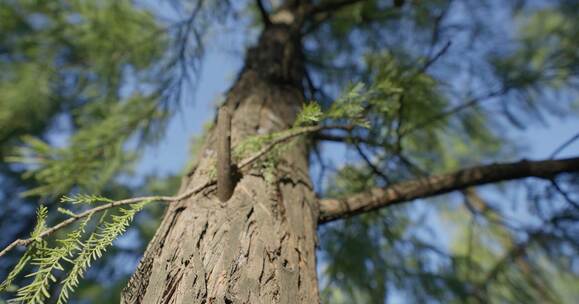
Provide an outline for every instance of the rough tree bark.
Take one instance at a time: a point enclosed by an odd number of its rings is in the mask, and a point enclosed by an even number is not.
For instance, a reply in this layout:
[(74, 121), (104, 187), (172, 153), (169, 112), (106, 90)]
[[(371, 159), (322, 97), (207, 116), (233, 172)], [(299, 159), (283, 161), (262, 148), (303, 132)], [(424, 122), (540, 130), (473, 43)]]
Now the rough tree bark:
[[(241, 174), (230, 199), (222, 204), (218, 199), (213, 186), (186, 200), (170, 204), (162, 222), (122, 296), (122, 303), (319, 303), (315, 253), (317, 214), (315, 197), (308, 174), (306, 143), (291, 144), (291, 147), (281, 158), (274, 180), (267, 179), (255, 168)], [(232, 116), (231, 142), (233, 146), (248, 136), (268, 133), (290, 128), (303, 101), (302, 79), (303, 67), (299, 29), (285, 23), (269, 24), (263, 32), (256, 46), (248, 50), (244, 67), (235, 83), (226, 96), (225, 106), (229, 108)], [(216, 130), (210, 130), (196, 169), (182, 181), (181, 193), (205, 183), (215, 165)]]
[[(318, 205), (308, 174), (308, 148), (305, 141), (290, 145), (280, 159), (277, 168), (266, 177), (258, 166), (239, 173), (235, 183), (232, 196), (224, 202), (219, 201), (213, 182), (202, 191), (184, 200), (170, 203), (162, 222), (122, 295), (122, 303), (319, 303), (315, 252), (317, 224), (415, 199), (449, 192), (467, 187), (531, 176), (549, 179), (560, 173), (579, 171), (579, 158), (489, 165), (465, 169), (454, 173), (404, 182), (382, 189), (374, 189), (339, 200), (322, 200)], [(244, 67), (226, 97), (225, 106), (231, 114), (231, 145), (234, 146), (249, 136), (270, 133), (291, 127), (304, 100), (301, 82), (304, 75), (300, 27), (312, 14), (339, 9), (362, 0), (345, 0), (321, 3), (314, 7), (308, 1), (286, 0), (283, 8), (271, 16), (260, 6), (265, 26), (256, 46), (247, 51)], [(215, 127), (208, 134), (194, 170), (183, 178), (180, 194), (207, 184), (213, 177), (211, 172), (215, 172), (219, 136)]]

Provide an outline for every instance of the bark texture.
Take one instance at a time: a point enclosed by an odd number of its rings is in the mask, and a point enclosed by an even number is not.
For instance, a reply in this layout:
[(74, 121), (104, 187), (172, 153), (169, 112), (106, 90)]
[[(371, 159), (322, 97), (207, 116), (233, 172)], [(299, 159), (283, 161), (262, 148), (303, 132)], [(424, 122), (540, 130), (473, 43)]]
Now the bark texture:
[[(122, 303), (319, 303), (315, 254), (317, 214), (315, 197), (308, 174), (307, 149), (304, 143), (292, 144), (279, 160), (277, 168), (269, 173), (267, 180), (258, 166), (241, 173), (230, 199), (222, 203), (217, 199), (214, 185), (188, 199), (170, 205), (137, 270), (123, 291)], [(264, 30), (257, 46), (248, 50), (243, 69), (227, 96), (225, 105), (229, 108), (232, 118), (231, 140), (233, 147), (247, 136), (269, 133), (290, 128), (303, 101), (301, 82), (303, 71), (300, 38), (296, 31), (286, 24), (273, 24)], [(217, 132), (213, 129), (209, 134), (195, 171), (184, 178), (180, 193), (206, 183), (215, 167)]]
[(535, 177), (548, 179), (562, 173), (579, 171), (579, 158), (570, 158), (555, 160), (531, 161), (524, 160), (519, 162), (487, 165), (463, 169), (453, 173), (431, 176), (392, 185), (386, 188), (373, 188), (367, 192), (361, 193), (342, 199), (325, 199), (320, 201), (320, 223), (326, 222), (375, 210), (415, 199), (429, 197), (474, 186), (529, 177)]

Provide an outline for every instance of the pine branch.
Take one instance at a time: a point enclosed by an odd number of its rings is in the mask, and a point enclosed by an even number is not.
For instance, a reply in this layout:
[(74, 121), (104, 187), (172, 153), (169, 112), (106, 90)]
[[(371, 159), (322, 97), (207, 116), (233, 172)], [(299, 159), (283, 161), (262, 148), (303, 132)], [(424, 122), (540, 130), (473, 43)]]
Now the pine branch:
[(78, 286), (80, 278), (81, 279), (93, 260), (100, 258), (106, 249), (111, 246), (114, 240), (126, 230), (136, 213), (140, 211), (149, 201), (144, 201), (133, 205), (128, 209), (121, 209), (121, 215), (112, 215), (112, 222), (107, 222), (98, 227), (97, 232), (93, 233), (85, 243), (82, 251), (76, 259), (71, 262), (73, 266), (67, 277), (62, 282), (63, 285), (58, 299), (57, 304), (65, 304), (69, 297), (69, 293), (73, 291)]
[(51, 282), (57, 282), (53, 274), (53, 270), (63, 270), (62, 261), (74, 254), (74, 252), (80, 249), (83, 244), (79, 242), (89, 218), (87, 218), (79, 227), (70, 233), (63, 239), (58, 241), (60, 246), (53, 248), (41, 248), (41, 255), (32, 259), (32, 265), (38, 266), (38, 270), (27, 276), (34, 276), (33, 282), (21, 288), (17, 292), (17, 297), (9, 302), (14, 303), (44, 303), (50, 296), (49, 289)]
[(49, 236), (61, 229), (65, 228), (81, 219), (91, 216), (96, 213), (116, 207), (138, 203), (145, 201), (156, 201), (173, 202), (182, 200), (200, 191), (206, 187), (212, 185), (215, 181), (210, 181), (179, 196), (153, 196), (139, 197), (110, 202), (87, 210), (65, 220), (50, 228), (43, 231), (35, 238), (19, 239), (13, 242), (1, 251), (0, 252), (0, 258), (6, 254), (16, 246), (28, 246), (37, 239), (41, 239)]
[(18, 262), (10, 272), (7, 277), (0, 285), (0, 292), (4, 291), (9, 288), (14, 280), (20, 273), (28, 263), (32, 257), (32, 252), (34, 248), (35, 247), (30, 247), (19, 260)]
[(328, 129), (337, 129), (350, 130), (355, 127), (352, 125), (317, 125), (319, 126), (304, 127), (290, 132), (275, 139), (269, 144), (251, 156), (243, 160), (238, 164), (238, 168), (243, 168), (251, 164), (268, 153), (275, 147), (280, 144), (288, 141), (296, 137), (307, 134), (312, 133), (316, 133), (323, 130)]
[[(0, 285), (0, 291), (4, 291), (6, 289), (10, 286), (12, 282), (24, 268), (32, 258), (36, 246), (30, 246), (21, 258), (17, 264), (10, 272), (5, 280)], [(46, 227), (46, 220), (48, 213), (48, 209), (44, 205), (40, 205), (37, 211), (37, 221), (35, 227), (32, 232), (30, 239), (34, 240), (38, 240), (41, 233)], [(15, 247), (7, 246), (11, 248)]]
[(511, 163), (485, 165), (461, 170), (453, 173), (426, 177), (395, 184), (386, 188), (373, 188), (364, 193), (360, 193), (341, 199), (325, 199), (320, 201), (320, 216), (319, 221), (323, 223), (386, 207), (420, 198), (424, 198), (459, 190), (469, 187), (529, 177), (535, 177), (547, 179), (551, 179), (558, 174), (579, 171), (579, 157), (555, 160), (529, 161), (525, 160)]
[[(217, 180), (211, 179), (205, 183), (182, 194), (177, 196), (149, 196), (132, 198), (115, 201), (109, 201), (104, 204), (95, 207), (78, 214), (71, 214), (71, 217), (49, 228), (44, 230), (35, 237), (31, 237), (26, 239), (20, 239), (16, 240), (0, 251), (0, 257), (5, 255), (17, 246), (28, 246), (36, 240), (50, 236), (57, 231), (69, 226), (81, 219), (92, 216), (93, 214), (117, 207), (139, 203), (145, 201), (153, 201), (170, 203), (184, 200), (185, 199), (200, 192), (206, 188), (215, 184)], [(350, 130), (355, 127), (352, 125), (316, 125), (318, 126), (303, 127), (292, 130), (274, 139), (268, 144), (254, 154), (240, 161), (237, 165), (239, 169), (245, 168), (264, 156), (278, 145), (286, 142), (296, 137), (303, 135), (317, 132), (328, 129), (337, 129)], [(87, 197), (89, 198), (92, 196), (83, 196), (83, 198)]]
[(555, 157), (561, 152), (576, 141), (579, 140), (579, 132), (559, 146), (550, 156), (551, 159)]

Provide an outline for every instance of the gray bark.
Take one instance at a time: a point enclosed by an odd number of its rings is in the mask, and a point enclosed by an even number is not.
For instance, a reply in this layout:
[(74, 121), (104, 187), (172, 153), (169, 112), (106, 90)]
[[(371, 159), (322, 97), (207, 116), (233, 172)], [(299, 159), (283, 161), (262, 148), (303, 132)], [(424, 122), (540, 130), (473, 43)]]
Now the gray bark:
[[(315, 256), (317, 213), (315, 197), (308, 174), (307, 148), (304, 142), (291, 144), (280, 158), (277, 168), (270, 173), (274, 177), (265, 179), (263, 171), (257, 166), (241, 174), (230, 199), (220, 203), (213, 186), (190, 198), (170, 205), (161, 224), (121, 297), (123, 303), (319, 303)], [(303, 71), (300, 38), (295, 29), (285, 25), (273, 24), (265, 29), (256, 47), (249, 49), (245, 61), (245, 66), (225, 99), (232, 116), (231, 140), (233, 147), (244, 138), (257, 134), (265, 134), (290, 128), (303, 101), (301, 82)], [(217, 132), (211, 129), (195, 171), (184, 178), (180, 192), (202, 185), (210, 178), (210, 173), (215, 167)]]
[[(397, 184), (385, 189), (376, 189), (339, 200), (322, 200), (319, 205), (316, 200), (308, 174), (308, 148), (304, 142), (292, 142), (280, 157), (276, 169), (265, 173), (258, 165), (239, 173), (238, 180), (223, 179), (220, 185), (226, 185), (218, 200), (214, 182), (199, 193), (169, 206), (162, 222), (122, 295), (122, 303), (319, 303), (315, 253), (317, 224), (371, 211), (417, 198), (427, 197), (473, 186), (531, 176), (550, 178), (558, 173), (577, 171), (577, 159), (537, 162), (524, 162), (476, 167), (445, 175), (429, 177)], [(231, 143), (233, 147), (245, 138), (258, 134), (266, 134), (290, 128), (303, 102), (303, 89), (300, 83), (304, 75), (300, 28), (306, 18), (311, 18), (312, 14), (332, 11), (360, 1), (346, 0), (311, 6), (308, 1), (287, 0), (282, 8), (265, 20), (266, 26), (256, 46), (248, 50), (243, 70), (227, 95), (225, 105), (231, 114)], [(209, 133), (195, 170), (183, 178), (181, 193), (206, 185), (216, 170), (217, 149), (228, 146), (225, 140), (218, 146), (220, 132), (213, 128)], [(235, 167), (223, 166), (219, 172), (234, 171)], [(230, 187), (234, 187), (232, 196), (228, 199)]]

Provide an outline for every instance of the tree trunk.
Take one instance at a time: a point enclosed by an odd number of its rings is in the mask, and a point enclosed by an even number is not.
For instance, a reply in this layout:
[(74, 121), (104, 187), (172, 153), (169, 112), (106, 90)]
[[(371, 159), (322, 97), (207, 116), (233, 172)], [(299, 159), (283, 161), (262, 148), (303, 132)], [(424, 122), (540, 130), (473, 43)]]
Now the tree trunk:
[[(185, 200), (170, 205), (158, 230), (123, 293), (122, 303), (319, 303), (315, 253), (318, 210), (308, 172), (306, 143), (301, 142), (288, 147), (280, 158), (276, 169), (264, 176), (264, 171), (257, 166), (240, 175), (232, 196), (227, 202), (221, 203), (216, 196), (214, 187), (207, 187), (204, 191)], [(290, 128), (303, 101), (302, 79), (303, 67), (300, 37), (297, 30), (285, 24), (272, 24), (264, 30), (256, 47), (249, 49), (245, 59), (245, 65), (237, 80), (227, 95), (226, 104), (232, 114), (232, 126), (231, 137), (233, 146), (248, 136), (268, 133)], [(203, 185), (215, 170), (216, 127), (209, 134), (195, 171), (184, 178), (180, 192)]]

